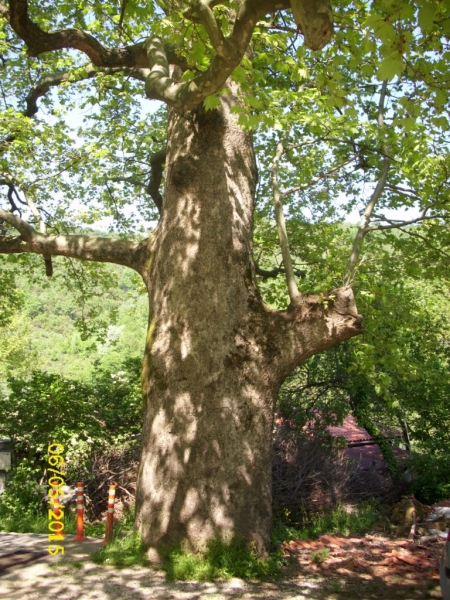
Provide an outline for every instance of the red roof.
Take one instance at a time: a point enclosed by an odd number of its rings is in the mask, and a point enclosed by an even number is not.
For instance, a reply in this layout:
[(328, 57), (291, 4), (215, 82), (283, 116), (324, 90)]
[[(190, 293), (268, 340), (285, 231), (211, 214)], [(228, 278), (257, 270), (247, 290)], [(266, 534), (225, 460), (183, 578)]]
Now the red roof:
[[(341, 436), (345, 438), (349, 444), (353, 444), (372, 441), (372, 438), (366, 429), (358, 425), (354, 416), (350, 414), (343, 420), (343, 424), (339, 426), (329, 426), (327, 430), (333, 438)], [(380, 431), (384, 436), (389, 439), (402, 437), (400, 430), (391, 428), (392, 429)]]
[(339, 426), (329, 426), (327, 429), (332, 437), (337, 437), (341, 436), (345, 438), (348, 443), (352, 443), (366, 441), (370, 441), (372, 438), (366, 430), (358, 425), (354, 416), (349, 414), (343, 421), (343, 424)]
[[(387, 465), (379, 447), (376, 443), (364, 446), (359, 446), (347, 448), (343, 451), (346, 456), (358, 463), (360, 468), (367, 469), (373, 467), (377, 469), (387, 468)], [(398, 461), (403, 462), (407, 456), (407, 452), (396, 447), (393, 447), (392, 449)]]

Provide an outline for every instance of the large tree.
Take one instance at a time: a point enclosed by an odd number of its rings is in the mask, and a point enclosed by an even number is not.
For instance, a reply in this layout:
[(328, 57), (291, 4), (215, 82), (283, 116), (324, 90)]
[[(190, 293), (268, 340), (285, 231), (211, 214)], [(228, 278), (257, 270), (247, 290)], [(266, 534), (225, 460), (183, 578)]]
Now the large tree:
[[(225, 539), (238, 535), (254, 541), (261, 552), (268, 548), (271, 528), (271, 438), (275, 398), (284, 378), (307, 358), (363, 331), (350, 288), (361, 256), (362, 240), (370, 230), (404, 227), (421, 219), (445, 219), (446, 159), (433, 161), (435, 146), (445, 155), (444, 123), (434, 111), (447, 102), (444, 51), (447, 22), (442, 4), (425, 1), (418, 10), (413, 4), (340, 0), (334, 8), (337, 24), (334, 42), (332, 8), (327, 0), (154, 1), (123, 0), (119, 3), (11, 0), (0, 5), (4, 26), (1, 42), (4, 75), (0, 182), (5, 192), (0, 254), (42, 254), (47, 275), (52, 275), (55, 257), (122, 264), (140, 273), (147, 287), (150, 313), (142, 379), (144, 399), (143, 442), (138, 485), (136, 525), (155, 559), (164, 545), (181, 541), (195, 548), (217, 535)], [(331, 247), (316, 248), (316, 257), (308, 261), (311, 222), (336, 218), (336, 199), (345, 192), (348, 206), (362, 195), (364, 213), (340, 284), (330, 291), (328, 277), (302, 285), (305, 272), (291, 258), (282, 204), (290, 202), (290, 215), (304, 226), (295, 248), (296, 259), (311, 264), (333, 259)], [(290, 302), (286, 310), (271, 310), (262, 300), (256, 279), (273, 277), (285, 273)], [(385, 220), (381, 214), (371, 225), (376, 203), (412, 205), (421, 199), (421, 216), (401, 223)], [(90, 225), (105, 214), (117, 219), (118, 238), (74, 234), (82, 221)], [(71, 137), (62, 116), (74, 104), (93, 106), (88, 127)], [(264, 257), (265, 234), (275, 214), (282, 260), (275, 265), (273, 251)], [(158, 214), (158, 224), (149, 237), (125, 237), (139, 216), (147, 223), (156, 214), (149, 207), (150, 198)], [(138, 95), (165, 103), (168, 115), (157, 113), (152, 122), (145, 116)], [(261, 149), (259, 182), (251, 131), (259, 128)], [(253, 246), (255, 198), (259, 200), (257, 261)], [(429, 116), (418, 119), (415, 94), (431, 106)], [(425, 149), (430, 155), (429, 168), (414, 169)], [(423, 132), (431, 125), (438, 131), (431, 145)], [(48, 117), (39, 119), (37, 101), (41, 96)], [(363, 187), (367, 181), (375, 183), (365, 197)], [(68, 205), (83, 198), (86, 208)], [(135, 213), (123, 208), (131, 198)], [(269, 194), (273, 201), (274, 214), (266, 202)], [(421, 55), (424, 42), (431, 55)]]

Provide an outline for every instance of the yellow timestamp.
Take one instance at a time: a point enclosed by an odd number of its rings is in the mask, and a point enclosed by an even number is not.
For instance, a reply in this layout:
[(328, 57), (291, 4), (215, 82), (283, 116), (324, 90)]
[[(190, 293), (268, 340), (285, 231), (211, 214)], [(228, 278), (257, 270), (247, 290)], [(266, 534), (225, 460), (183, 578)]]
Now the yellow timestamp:
[[(61, 487), (65, 485), (64, 468), (65, 468), (64, 451), (64, 445), (57, 443), (53, 443), (48, 446), (48, 465), (47, 469), (48, 475), (48, 482), (49, 489), (48, 494), (50, 507), (48, 510), (48, 527), (49, 531), (48, 542), (55, 542), (64, 540), (64, 506), (60, 507), (60, 501), (64, 496), (64, 491)], [(48, 551), (50, 555), (55, 556), (60, 553), (64, 555), (64, 546), (56, 544), (48, 544)]]

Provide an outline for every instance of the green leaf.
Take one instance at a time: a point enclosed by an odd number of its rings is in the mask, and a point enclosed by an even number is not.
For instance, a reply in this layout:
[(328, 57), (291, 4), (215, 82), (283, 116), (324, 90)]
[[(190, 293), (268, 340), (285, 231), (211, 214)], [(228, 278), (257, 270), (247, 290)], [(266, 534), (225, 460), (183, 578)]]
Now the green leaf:
[(263, 109), (264, 105), (259, 99), (254, 96), (249, 96), (246, 98), (246, 102), (253, 108), (257, 110), (259, 110)]
[(390, 81), (396, 76), (401, 76), (404, 68), (403, 57), (397, 54), (384, 58), (380, 65), (377, 74), (377, 78), (382, 81), (385, 80)]
[(220, 105), (220, 101), (217, 95), (211, 95), (206, 98), (205, 99), (203, 103), (205, 108), (207, 111), (212, 110), (216, 108)]
[(418, 17), (419, 26), (421, 27), (422, 31), (427, 32), (434, 27), (434, 21), (436, 14), (436, 7), (434, 2), (426, 1), (423, 5), (419, 10)]

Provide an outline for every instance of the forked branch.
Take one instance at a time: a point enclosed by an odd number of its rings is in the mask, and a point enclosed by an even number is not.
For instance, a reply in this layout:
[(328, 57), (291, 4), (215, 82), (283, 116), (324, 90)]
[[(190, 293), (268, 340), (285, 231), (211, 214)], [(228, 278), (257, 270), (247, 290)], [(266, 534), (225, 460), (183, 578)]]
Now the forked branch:
[[(47, 235), (46, 225), (41, 213), (34, 202), (27, 188), (25, 188), (12, 178), (6, 175), (5, 179), (0, 180), (0, 184), (7, 185), (9, 189), (8, 195), (11, 205), (12, 210), (18, 210), (12, 198), (12, 190), (20, 202), (26, 204), (30, 210), (39, 228), (40, 234)], [(46, 271), (46, 275), (50, 278), (53, 274), (53, 268), (51, 256), (48, 253), (43, 255)], [(19, 195), (17, 189), (21, 191), (26, 201), (21, 200)], [(29, 230), (27, 230), (27, 235), (29, 234)], [(5, 173), (1, 175), (5, 177)]]

